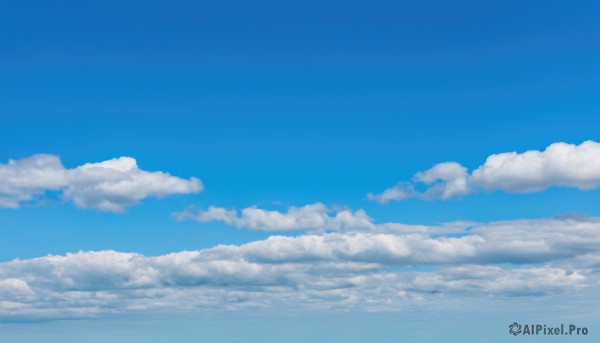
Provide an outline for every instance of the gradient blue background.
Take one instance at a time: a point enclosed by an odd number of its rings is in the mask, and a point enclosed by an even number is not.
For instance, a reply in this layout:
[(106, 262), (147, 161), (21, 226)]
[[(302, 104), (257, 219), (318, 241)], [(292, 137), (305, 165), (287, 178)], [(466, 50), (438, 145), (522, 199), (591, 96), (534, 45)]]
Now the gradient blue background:
[[(458, 220), (491, 220), (547, 217), (571, 211), (600, 216), (600, 193), (558, 188), (532, 195), (480, 194), (449, 202), (411, 200), (383, 206), (366, 201), (367, 192), (378, 192), (439, 162), (455, 160), (472, 169), (479, 165), (492, 153), (541, 149), (554, 142), (580, 143), (587, 139), (600, 140), (600, 3), (596, 1), (229, 1), (0, 1), (0, 162), (37, 153), (58, 154), (67, 167), (123, 156), (135, 157), (142, 169), (167, 171), (181, 177), (199, 176), (207, 189), (198, 195), (146, 201), (121, 216), (53, 204), (0, 211), (0, 261), (85, 250), (113, 249), (155, 255), (187, 249), (199, 249), (222, 243), (238, 244), (268, 236), (264, 233), (239, 230), (221, 225), (174, 221), (169, 215), (190, 205), (236, 207), (258, 205), (275, 208), (318, 202), (364, 208), (375, 220), (427, 224)], [(82, 340), (63, 336), (63, 342)]]

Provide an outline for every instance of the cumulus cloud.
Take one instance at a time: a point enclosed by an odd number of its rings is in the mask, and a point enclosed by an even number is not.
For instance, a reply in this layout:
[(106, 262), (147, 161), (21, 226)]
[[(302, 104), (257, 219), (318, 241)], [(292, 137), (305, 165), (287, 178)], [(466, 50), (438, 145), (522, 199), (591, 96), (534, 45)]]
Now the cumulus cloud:
[(36, 196), (42, 194), (46, 191), (51, 190), (60, 190), (67, 182), (66, 170), (57, 156), (41, 154), (18, 160), (11, 160), (6, 164), (0, 164), (0, 207), (18, 208), (21, 202), (31, 200)]
[(440, 264), (479, 263), (541, 263), (555, 259), (563, 259), (598, 250), (595, 246), (600, 246), (600, 221), (592, 218), (587, 220), (557, 219), (521, 220), (480, 224), (464, 229), (460, 235), (452, 234), (439, 234), (439, 227), (429, 227), (419, 233), (415, 232), (402, 233), (356, 232), (313, 234), (292, 237), (288, 236), (272, 236), (265, 240), (245, 244), (240, 247), (220, 246), (210, 250), (210, 254), (224, 256), (241, 253), (244, 258), (254, 261), (274, 263), (283, 261), (288, 262), (325, 261), (350, 261), (405, 266)]
[(174, 217), (178, 220), (192, 219), (201, 222), (219, 221), (239, 227), (265, 231), (286, 231), (306, 229), (321, 230), (340, 230), (362, 228), (366, 230), (373, 229), (375, 225), (370, 217), (362, 210), (353, 211), (349, 209), (333, 209), (321, 203), (316, 203), (298, 207), (289, 207), (286, 212), (261, 209), (255, 206), (242, 209), (240, 214), (237, 210), (211, 206), (207, 209), (188, 209), (181, 212), (174, 213)]
[(404, 302), (438, 297), (536, 295), (576, 292), (597, 288), (600, 272), (600, 218), (570, 217), (548, 219), (507, 221), (478, 224), (463, 229), (461, 235), (439, 233), (439, 228), (423, 226), (423, 230), (406, 233), (354, 232), (314, 233), (296, 236), (275, 236), (241, 245), (223, 245), (196, 251), (183, 251), (155, 257), (140, 254), (110, 251), (82, 252), (0, 263), (0, 317), (77, 317), (128, 311), (143, 311), (159, 309), (231, 309), (249, 307), (343, 308), (348, 307), (387, 309), (401, 308)]
[[(585, 191), (597, 188), (600, 184), (600, 143), (592, 141), (587, 141), (578, 145), (563, 143), (553, 143), (543, 151), (532, 150), (521, 153), (514, 152), (495, 154), (488, 157), (485, 163), (469, 174), (466, 168), (455, 162), (447, 162), (438, 164), (428, 170), (415, 174), (411, 182), (402, 182), (386, 190), (380, 194), (368, 194), (369, 199), (382, 203), (403, 200), (410, 198), (433, 199), (446, 199), (455, 198), (481, 190), (490, 192), (498, 190), (511, 193), (528, 193), (542, 191), (554, 186), (571, 187)], [(419, 185), (425, 185), (425, 191), (416, 191)]]
[(128, 157), (121, 157), (97, 163), (89, 163), (70, 169), (65, 168), (57, 156), (45, 154), (40, 154), (18, 160), (11, 160), (6, 164), (0, 164), (0, 207), (17, 208), (24, 202), (31, 201), (48, 192), (58, 192), (61, 198), (74, 203), (77, 207), (98, 209), (103, 211), (122, 212), (128, 207), (137, 203), (144, 198), (153, 197), (161, 198), (169, 195), (195, 193), (202, 190), (202, 183), (198, 178), (182, 179), (161, 171), (151, 172), (145, 171), (139, 168), (135, 159)]
[(489, 156), (484, 164), (472, 173), (472, 182), (479, 187), (489, 190), (503, 190), (509, 192), (532, 192), (541, 191), (553, 186), (560, 186), (573, 187), (582, 190), (590, 190), (598, 187), (600, 183), (600, 143), (587, 141), (579, 145), (556, 143), (547, 147), (545, 151), (529, 151), (519, 154), (514, 152), (498, 154)]

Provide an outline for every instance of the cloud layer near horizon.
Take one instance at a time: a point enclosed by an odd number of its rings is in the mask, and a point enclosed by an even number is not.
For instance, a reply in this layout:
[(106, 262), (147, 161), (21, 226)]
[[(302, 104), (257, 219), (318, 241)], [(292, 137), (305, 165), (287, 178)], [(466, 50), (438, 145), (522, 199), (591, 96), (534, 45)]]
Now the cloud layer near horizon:
[(200, 192), (204, 186), (198, 178), (182, 179), (161, 171), (151, 172), (145, 171), (139, 168), (135, 159), (128, 157), (121, 157), (97, 163), (89, 163), (70, 169), (64, 168), (58, 156), (46, 154), (39, 154), (17, 160), (11, 160), (6, 164), (0, 164), (0, 207), (9, 208), (19, 208), (22, 203), (32, 201), (48, 192), (58, 192), (63, 200), (74, 203), (77, 207), (94, 209), (112, 212), (123, 212), (128, 207), (134, 205), (144, 198), (151, 197), (163, 198), (169, 195), (195, 193)]
[[(437, 164), (428, 170), (416, 173), (411, 181), (401, 182), (379, 194), (368, 193), (368, 199), (384, 203), (412, 198), (431, 199), (440, 199), (444, 200), (460, 197), (481, 190), (491, 192), (499, 190), (510, 193), (524, 193), (539, 192), (555, 186), (570, 187), (585, 191), (597, 188), (600, 184), (600, 143), (592, 141), (586, 141), (579, 145), (563, 143), (553, 143), (543, 151), (532, 150), (522, 153), (512, 152), (490, 155), (485, 162), (471, 173), (463, 166), (456, 162), (446, 162)], [(425, 185), (426, 189), (422, 191), (417, 191), (418, 185)]]
[(295, 236), (275, 236), (241, 245), (221, 245), (197, 251), (184, 251), (153, 257), (132, 253), (109, 251), (93, 251), (0, 263), (0, 317), (47, 318), (91, 316), (106, 313), (163, 309), (193, 310), (200, 308), (225, 309), (248, 307), (336, 308), (353, 307), (365, 309), (397, 309), (406, 301), (421, 301), (438, 297), (536, 295), (583, 291), (597, 287), (600, 268), (600, 218), (565, 216), (549, 219), (502, 221), (483, 224), (446, 227), (415, 226), (396, 224), (405, 228), (403, 232), (378, 227), (368, 233), (361, 228), (332, 233), (318, 232)]

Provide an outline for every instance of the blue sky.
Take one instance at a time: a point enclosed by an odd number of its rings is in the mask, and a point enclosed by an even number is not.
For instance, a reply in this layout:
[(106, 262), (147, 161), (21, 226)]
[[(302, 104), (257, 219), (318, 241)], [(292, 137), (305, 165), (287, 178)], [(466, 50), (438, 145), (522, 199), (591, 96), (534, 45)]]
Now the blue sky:
[[(570, 212), (600, 217), (597, 154), (583, 152), (583, 141), (600, 142), (600, 44), (600, 8), (595, 1), (511, 1), (495, 2), (463, 1), (220, 1), (125, 1), (89, 2), (0, 1), (0, 166), (42, 153), (57, 156), (66, 170), (125, 156), (135, 158), (141, 171), (170, 173), (182, 186), (193, 177), (202, 181), (203, 191), (184, 190), (156, 199), (152, 190), (119, 213), (100, 209), (78, 180), (89, 176), (74, 173), (73, 180), (55, 188), (48, 186), (14, 208), (0, 208), (0, 262), (87, 251), (110, 250), (152, 256), (263, 241), (273, 235), (297, 238), (319, 229), (354, 232), (333, 219), (325, 227), (304, 223), (288, 228), (262, 222), (253, 226), (241, 209), (253, 208), (285, 214), (289, 208), (319, 203), (326, 207), (305, 215), (331, 219), (348, 207), (355, 216), (360, 208), (372, 219), (371, 226), (386, 223), (433, 226), (459, 221), (481, 226), (482, 237), (490, 237), (485, 223), (500, 221), (541, 220)], [(417, 195), (384, 204), (369, 200), (368, 193), (377, 194), (442, 162), (455, 161), (472, 173), (494, 154), (543, 150), (559, 141), (572, 145), (573, 169), (591, 168), (589, 174), (539, 175), (546, 188), (533, 192), (510, 189), (511, 181), (482, 180), (471, 174), (459, 178), (470, 185), (464, 192), (447, 199)], [(497, 251), (506, 261), (486, 255), (470, 262), (502, 266), (513, 258)], [(552, 267), (577, 270), (585, 264), (578, 260), (566, 267), (544, 260), (524, 267)], [(201, 217), (210, 206), (236, 212), (237, 217)], [(435, 259), (410, 264), (417, 272), (440, 268)], [(107, 318), (66, 323), (90, 330)], [(0, 182), (0, 205), (4, 194), (17, 184), (6, 176)], [(302, 315), (328, 316), (329, 310), (301, 310)], [(360, 306), (351, 310), (354, 321), (366, 312)], [(394, 327), (376, 322), (382, 336)], [(545, 290), (529, 290), (542, 298), (551, 299)], [(23, 313), (24, 323), (10, 325), (37, 326)], [(110, 304), (126, 314), (130, 305)], [(183, 210), (192, 220), (176, 220)], [(508, 295), (485, 289), (480, 294)], [(596, 237), (592, 228), (580, 237)], [(76, 202), (76, 194), (84, 197), (85, 206)], [(16, 334), (9, 341), (27, 342)], [(64, 189), (75, 186), (73, 198)], [(505, 322), (487, 324), (505, 329)], [(518, 235), (527, 229), (515, 224)], [(536, 173), (525, 169), (522, 178)], [(424, 313), (439, 313), (425, 306)], [(481, 312), (464, 312), (467, 318)], [(48, 318), (77, 316), (70, 313)], [(333, 333), (322, 340), (336, 340)], [(489, 341), (506, 337), (490, 335)], [(548, 292), (562, 294), (559, 287)]]

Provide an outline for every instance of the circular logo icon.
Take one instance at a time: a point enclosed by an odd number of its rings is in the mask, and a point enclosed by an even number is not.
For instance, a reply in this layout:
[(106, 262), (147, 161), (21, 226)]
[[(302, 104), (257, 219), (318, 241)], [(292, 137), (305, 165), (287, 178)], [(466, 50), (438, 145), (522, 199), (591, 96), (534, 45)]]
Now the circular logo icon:
[(517, 322), (513, 322), (513, 323), (509, 325), (509, 331), (512, 335), (516, 336), (520, 334), (522, 330), (522, 326), (518, 323)]

